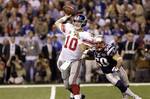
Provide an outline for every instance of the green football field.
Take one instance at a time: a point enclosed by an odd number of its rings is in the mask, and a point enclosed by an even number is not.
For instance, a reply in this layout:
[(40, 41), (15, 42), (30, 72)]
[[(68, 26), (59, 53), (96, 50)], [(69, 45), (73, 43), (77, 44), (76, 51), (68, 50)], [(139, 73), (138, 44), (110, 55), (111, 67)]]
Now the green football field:
[[(69, 99), (69, 92), (64, 89), (63, 85), (25, 85), (21, 86), (19, 85), (17, 86), (0, 86), (0, 99)], [(105, 83), (104, 85), (98, 84), (86, 84), (81, 87), (81, 92), (85, 94), (86, 95), (86, 99), (121, 99), (121, 95), (118, 89), (112, 86), (107, 86)], [(145, 85), (141, 84), (143, 85), (135, 85), (130, 87), (133, 91), (142, 97), (142, 99), (150, 99), (150, 85)], [(131, 97), (130, 99), (132, 99)]]

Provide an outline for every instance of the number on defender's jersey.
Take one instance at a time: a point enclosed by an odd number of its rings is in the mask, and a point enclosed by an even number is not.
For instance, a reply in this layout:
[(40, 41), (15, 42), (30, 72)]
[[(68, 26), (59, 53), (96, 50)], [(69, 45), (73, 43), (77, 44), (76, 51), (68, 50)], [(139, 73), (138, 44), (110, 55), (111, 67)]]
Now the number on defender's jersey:
[(64, 46), (66, 48), (68, 48), (73, 51), (76, 50), (78, 42), (78, 39), (76, 38), (70, 38), (70, 36), (67, 36), (67, 38), (66, 42)]
[(109, 64), (107, 59), (105, 58), (96, 58), (96, 61), (102, 65), (104, 67), (108, 66)]

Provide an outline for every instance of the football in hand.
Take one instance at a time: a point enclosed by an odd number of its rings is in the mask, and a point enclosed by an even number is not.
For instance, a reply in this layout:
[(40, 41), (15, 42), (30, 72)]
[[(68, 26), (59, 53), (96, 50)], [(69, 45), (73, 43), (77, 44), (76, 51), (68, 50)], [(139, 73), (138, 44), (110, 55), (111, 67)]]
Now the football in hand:
[(63, 9), (65, 13), (65, 14), (70, 15), (72, 15), (74, 13), (74, 9), (73, 6), (69, 5), (65, 5), (63, 8)]

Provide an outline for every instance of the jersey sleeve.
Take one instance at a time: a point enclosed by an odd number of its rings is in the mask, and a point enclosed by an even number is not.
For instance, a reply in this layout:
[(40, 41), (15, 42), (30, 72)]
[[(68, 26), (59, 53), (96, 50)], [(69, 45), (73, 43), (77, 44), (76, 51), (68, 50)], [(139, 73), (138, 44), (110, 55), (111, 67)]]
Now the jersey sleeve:
[(107, 55), (110, 56), (114, 56), (117, 52), (117, 46), (112, 45), (108, 45), (107, 48)]
[(72, 29), (72, 25), (69, 23), (65, 23), (67, 24), (62, 24), (59, 26), (59, 30), (65, 35), (69, 34), (70, 32), (71, 27)]
[(66, 30), (65, 25), (66, 24), (61, 24), (59, 28), (61, 32), (65, 33)]
[(84, 44), (89, 46), (92, 47), (94, 43), (94, 38), (89, 34), (91, 33), (85, 32), (81, 35), (81, 40), (83, 44), (84, 42)]

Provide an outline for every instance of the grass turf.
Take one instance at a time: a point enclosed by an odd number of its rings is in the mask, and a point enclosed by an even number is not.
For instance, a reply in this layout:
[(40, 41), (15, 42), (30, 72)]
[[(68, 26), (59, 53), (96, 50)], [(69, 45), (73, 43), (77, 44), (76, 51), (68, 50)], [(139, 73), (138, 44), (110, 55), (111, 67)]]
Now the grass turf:
[(1, 88), (0, 91), (0, 99), (49, 99), (50, 95), (50, 88)]
[[(86, 99), (122, 99), (120, 91), (117, 88), (113, 87), (109, 87), (104, 86), (100, 87), (83, 87), (81, 88), (81, 92), (85, 94), (86, 95)], [(150, 99), (150, 86), (133, 86), (131, 87), (132, 91), (133, 91), (137, 94), (143, 98), (141, 99)], [(57, 88), (57, 94), (56, 99), (69, 99), (69, 92), (67, 91), (63, 88), (59, 88), (61, 87)], [(131, 97), (130, 99), (132, 99)]]
[[(44, 88), (1, 88), (0, 91), (0, 99), (50, 99), (50, 96), (51, 88), (46, 87)], [(120, 91), (116, 88), (114, 87), (98, 86), (96, 87), (83, 87), (81, 88), (81, 92), (85, 94), (86, 95), (86, 99), (121, 99), (121, 95)], [(131, 89), (136, 93), (142, 97), (144, 99), (150, 99), (150, 86), (131, 86)], [(69, 99), (69, 92), (63, 87), (57, 87), (56, 90), (56, 98), (54, 99)], [(132, 99), (131, 97), (130, 99)]]

